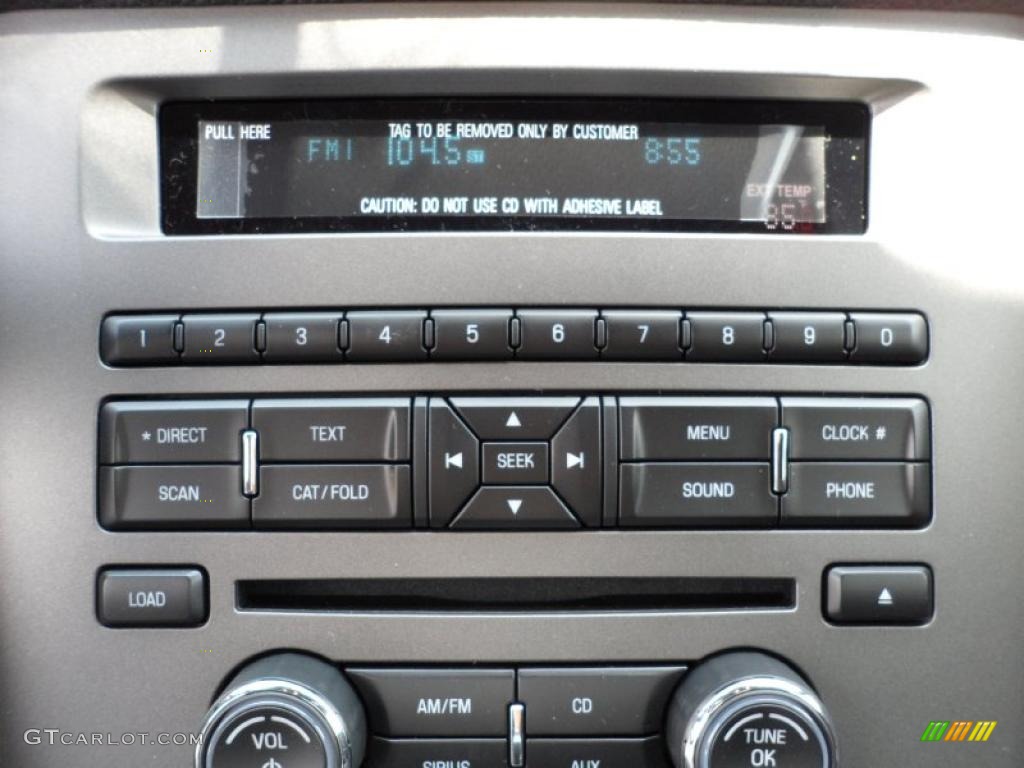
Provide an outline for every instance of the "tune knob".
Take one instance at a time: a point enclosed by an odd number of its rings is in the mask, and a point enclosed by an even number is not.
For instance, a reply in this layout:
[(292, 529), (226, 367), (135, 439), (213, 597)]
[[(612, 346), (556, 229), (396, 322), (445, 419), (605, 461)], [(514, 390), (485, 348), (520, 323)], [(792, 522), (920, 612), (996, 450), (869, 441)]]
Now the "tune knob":
[(678, 768), (836, 768), (837, 754), (832, 724), (824, 705), (803, 678), (786, 664), (765, 654), (752, 652), (732, 652), (710, 659), (688, 674), (676, 692), (670, 705), (666, 730), (674, 765)]
[(248, 664), (236, 675), (213, 705), (205, 721), (202, 740), (196, 752), (195, 768), (358, 768), (363, 758), (366, 739), (366, 722), (362, 705), (357, 695), (337, 668), (321, 660), (293, 653), (281, 653)]

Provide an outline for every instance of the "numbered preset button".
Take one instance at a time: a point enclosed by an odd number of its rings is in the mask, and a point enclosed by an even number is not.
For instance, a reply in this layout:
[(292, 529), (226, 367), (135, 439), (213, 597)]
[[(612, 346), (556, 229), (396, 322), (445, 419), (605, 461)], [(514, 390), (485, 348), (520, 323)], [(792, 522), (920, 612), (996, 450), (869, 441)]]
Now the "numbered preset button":
[(409, 311), (393, 312), (362, 311), (346, 313), (349, 333), (347, 358), (351, 361), (411, 361), (427, 359), (427, 351), (424, 345), (424, 324), (427, 316), (425, 311)]
[(110, 316), (103, 321), (101, 332), (101, 357), (108, 365), (134, 365), (177, 362), (179, 358), (178, 351), (174, 344), (174, 332), (179, 316), (175, 314), (165, 315)]
[(601, 354), (604, 358), (612, 360), (681, 360), (680, 335), (681, 313), (670, 311), (606, 311), (602, 313), (606, 329), (606, 342)]
[(228, 314), (206, 315), (184, 315), (182, 319), (184, 327), (184, 350), (181, 358), (186, 362), (194, 364), (211, 363), (249, 363), (259, 361), (260, 355), (256, 348), (256, 328), (260, 318), (258, 314)]
[(790, 362), (843, 362), (847, 354), (844, 346), (846, 316), (842, 313), (819, 313), (773, 312), (768, 315), (773, 331), (773, 342), (769, 355), (771, 361)]
[(266, 329), (266, 346), (262, 358), (268, 362), (337, 362), (343, 360), (343, 353), (339, 346), (339, 330), (342, 313), (270, 313), (263, 316)]
[(764, 335), (765, 315), (761, 313), (737, 313), (693, 312), (686, 315), (690, 331), (690, 345), (687, 352), (687, 360), (701, 362), (759, 362), (764, 360)]
[(894, 314), (872, 313), (852, 313), (850, 317), (855, 328), (855, 345), (850, 354), (850, 360), (855, 363), (916, 364), (924, 361), (928, 354), (928, 328), (923, 316), (913, 313)]
[(434, 345), (430, 355), (438, 360), (498, 360), (511, 358), (510, 332), (511, 310), (496, 309), (492, 310), (437, 310), (430, 312), (434, 325)]
[(597, 359), (598, 353), (595, 338), (597, 312), (593, 310), (526, 310), (517, 312), (521, 325), (521, 341), (517, 357), (524, 359)]

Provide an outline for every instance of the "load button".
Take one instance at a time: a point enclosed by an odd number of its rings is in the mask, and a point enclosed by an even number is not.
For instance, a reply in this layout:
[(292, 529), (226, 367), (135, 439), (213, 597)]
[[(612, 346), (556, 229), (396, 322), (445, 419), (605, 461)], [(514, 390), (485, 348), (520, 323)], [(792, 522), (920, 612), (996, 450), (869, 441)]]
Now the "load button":
[(97, 612), (100, 622), (109, 627), (182, 627), (199, 625), (206, 619), (205, 576), (196, 568), (179, 569), (106, 569), (99, 574), (97, 581)]

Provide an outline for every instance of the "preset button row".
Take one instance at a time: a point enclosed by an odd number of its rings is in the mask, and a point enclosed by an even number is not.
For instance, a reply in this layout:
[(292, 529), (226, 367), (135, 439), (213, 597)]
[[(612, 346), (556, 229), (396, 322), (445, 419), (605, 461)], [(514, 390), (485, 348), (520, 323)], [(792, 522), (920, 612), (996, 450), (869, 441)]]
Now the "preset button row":
[(305, 363), (512, 360), (581, 360), (886, 364), (916, 365), (928, 358), (928, 324), (919, 313), (748, 311), (683, 311), (663, 309), (466, 309), (294, 312), (268, 312), (112, 315), (104, 319), (101, 330), (101, 358), (109, 365)]

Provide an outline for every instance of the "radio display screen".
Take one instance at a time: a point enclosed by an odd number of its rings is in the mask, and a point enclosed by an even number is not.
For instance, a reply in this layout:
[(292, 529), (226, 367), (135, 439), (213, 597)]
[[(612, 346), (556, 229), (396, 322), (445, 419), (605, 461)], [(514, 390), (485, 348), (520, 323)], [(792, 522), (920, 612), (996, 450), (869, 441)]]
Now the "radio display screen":
[(163, 228), (169, 234), (347, 231), (498, 230), (656, 230), (799, 234), (864, 232), (866, 227), (866, 158), (869, 118), (866, 106), (851, 103), (643, 100), (478, 100), (468, 99), (173, 103), (161, 108)]

